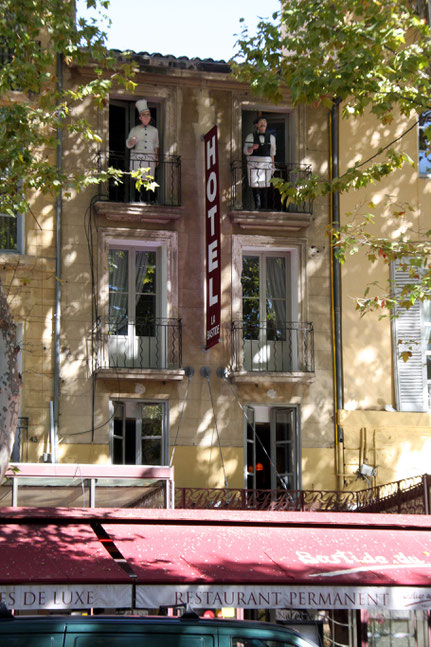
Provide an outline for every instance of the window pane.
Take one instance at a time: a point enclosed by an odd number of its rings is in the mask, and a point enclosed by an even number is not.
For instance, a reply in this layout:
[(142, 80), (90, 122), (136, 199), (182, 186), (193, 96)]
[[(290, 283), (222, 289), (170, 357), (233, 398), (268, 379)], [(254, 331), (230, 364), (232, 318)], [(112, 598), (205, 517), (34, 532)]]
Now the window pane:
[(0, 214), (0, 249), (7, 250), (17, 250), (17, 218), (15, 217), (4, 214)]
[(162, 465), (161, 448), (161, 440), (152, 440), (142, 439), (142, 464), (147, 465)]
[(243, 297), (259, 297), (259, 257), (255, 256), (243, 256), (243, 263), (241, 280)]
[(249, 340), (258, 339), (259, 333), (259, 299), (245, 299), (243, 302), (243, 338)]
[(108, 259), (109, 269), (109, 311), (110, 333), (123, 335), (127, 334), (128, 314), (128, 250), (110, 250)]
[(136, 317), (136, 334), (139, 336), (155, 336), (154, 323), (156, 315), (156, 252), (142, 252), (136, 251), (135, 297), (136, 301), (135, 313)]
[(124, 404), (115, 401), (114, 406), (113, 431), (113, 453), (112, 460), (113, 464), (123, 464), (123, 444), (124, 440), (123, 433), (124, 429), (123, 425), (124, 411)]
[(156, 252), (136, 252), (136, 292), (139, 293), (143, 292), (153, 294), (156, 290)]
[(286, 299), (286, 259), (282, 257), (267, 257), (267, 298)]
[(286, 259), (283, 257), (267, 257), (266, 262), (266, 293), (267, 297), (266, 302), (267, 334), (268, 340), (275, 341), (286, 339), (286, 311), (287, 307), (286, 294)]
[(162, 404), (144, 404), (142, 407), (142, 436), (145, 437), (156, 436), (161, 437), (162, 433)]
[(142, 463), (150, 465), (160, 465), (162, 462), (162, 443), (163, 421), (163, 404), (144, 404), (141, 409), (142, 423)]

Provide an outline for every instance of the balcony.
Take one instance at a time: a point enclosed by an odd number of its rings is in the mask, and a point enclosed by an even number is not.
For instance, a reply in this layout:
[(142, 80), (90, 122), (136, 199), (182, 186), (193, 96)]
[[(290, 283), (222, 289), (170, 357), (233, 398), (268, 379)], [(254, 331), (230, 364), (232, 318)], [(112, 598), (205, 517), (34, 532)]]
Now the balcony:
[[(232, 163), (232, 209), (229, 215), (232, 223), (246, 229), (260, 227), (271, 229), (291, 231), (297, 231), (309, 225), (312, 217), (312, 205), (311, 201), (298, 204), (282, 204), (280, 193), (272, 186), (268, 188), (268, 202), (266, 208), (256, 210), (251, 189), (248, 185), (247, 174), (247, 160), (237, 160)], [(294, 184), (298, 183), (303, 179), (307, 179), (311, 174), (311, 166), (288, 163), (275, 163), (275, 172), (269, 171), (268, 183), (271, 177), (280, 178)]]
[(257, 374), (283, 374), (282, 379), (286, 379), (286, 374), (290, 374), (295, 380), (302, 381), (308, 377), (314, 376), (314, 332), (312, 323), (307, 322), (303, 323), (287, 322), (283, 326), (269, 321), (262, 324), (254, 324), (247, 321), (232, 321), (232, 366), (233, 374), (237, 380), (252, 374), (254, 380)]
[(181, 368), (182, 362), (182, 330), (181, 319), (169, 318), (156, 318), (151, 320), (143, 319), (137, 319), (133, 324), (127, 321), (100, 320), (92, 337), (93, 351), (92, 355), (95, 359), (94, 371), (101, 377), (141, 377), (145, 374), (148, 379), (182, 379), (184, 372)]
[(224, 509), (280, 511), (356, 512), (398, 514), (430, 514), (431, 475), (411, 477), (395, 482), (354, 491), (289, 490), (285, 489), (270, 490), (266, 489), (216, 488), (175, 488), (175, 507), (183, 509)]
[[(159, 162), (155, 170), (155, 180), (159, 186), (154, 192), (136, 191), (135, 180), (126, 175), (122, 183), (117, 183), (111, 180), (108, 186), (108, 201), (119, 203), (138, 203), (151, 206), (181, 207), (181, 160), (180, 156), (166, 155)], [(130, 151), (123, 152), (111, 151), (100, 151), (98, 157), (99, 172), (108, 167), (128, 172), (130, 168)], [(148, 168), (150, 164), (143, 154), (133, 153), (133, 162), (134, 168)]]

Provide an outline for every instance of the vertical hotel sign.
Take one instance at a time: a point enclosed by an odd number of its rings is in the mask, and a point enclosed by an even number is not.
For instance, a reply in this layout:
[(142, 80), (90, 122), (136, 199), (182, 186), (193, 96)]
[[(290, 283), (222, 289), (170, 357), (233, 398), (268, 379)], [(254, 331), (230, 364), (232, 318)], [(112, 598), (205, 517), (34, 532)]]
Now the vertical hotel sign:
[(221, 295), (220, 239), (220, 218), (218, 178), (218, 151), (217, 126), (215, 126), (204, 136), (205, 154), (205, 190), (206, 200), (205, 219), (206, 253), (206, 325), (205, 348), (209, 349), (220, 341), (220, 329), (221, 309), (220, 305)]

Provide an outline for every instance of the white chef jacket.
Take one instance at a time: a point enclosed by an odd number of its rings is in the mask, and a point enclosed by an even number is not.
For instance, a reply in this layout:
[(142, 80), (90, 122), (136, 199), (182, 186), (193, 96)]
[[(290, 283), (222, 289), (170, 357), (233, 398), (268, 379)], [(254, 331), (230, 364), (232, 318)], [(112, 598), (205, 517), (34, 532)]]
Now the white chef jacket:
[[(141, 167), (150, 167), (149, 174), (154, 178), (156, 163), (156, 156), (155, 149), (159, 149), (159, 136), (157, 128), (151, 125), (146, 126), (138, 125), (131, 129), (126, 142), (126, 146), (133, 149), (130, 155), (130, 171), (136, 170)], [(135, 146), (131, 147), (130, 142), (135, 136), (137, 140)]]

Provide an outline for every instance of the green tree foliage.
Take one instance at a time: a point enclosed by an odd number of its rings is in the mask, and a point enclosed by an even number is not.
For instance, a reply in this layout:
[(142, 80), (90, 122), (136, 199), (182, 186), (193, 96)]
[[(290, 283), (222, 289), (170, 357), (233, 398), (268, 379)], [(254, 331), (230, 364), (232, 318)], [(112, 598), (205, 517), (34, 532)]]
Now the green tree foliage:
[[(120, 68), (106, 47), (106, 35), (97, 25), (97, 20), (75, 19), (75, 1), (69, 0), (0, 0), (1, 19), (0, 24), (0, 213), (12, 215), (25, 212), (29, 207), (29, 199), (33, 191), (54, 193), (60, 189), (78, 189), (116, 174), (112, 168), (102, 174), (80, 174), (78, 170), (71, 174), (66, 174), (57, 168), (56, 151), (58, 129), (66, 129), (88, 141), (98, 141), (98, 136), (86, 119), (73, 114), (73, 106), (88, 96), (100, 107), (104, 102), (113, 84), (120, 84), (131, 90), (134, 86), (132, 79), (133, 73), (131, 66), (124, 65)], [(93, 78), (72, 89), (62, 88), (57, 72), (59, 63), (70, 69), (75, 65), (92, 64)], [(109, 0), (87, 0), (87, 6), (103, 12), (109, 8)]]
[[(340, 104), (343, 118), (360, 119), (366, 109), (385, 125), (390, 125), (397, 113), (410, 118), (414, 129), (421, 114), (431, 110), (431, 89), (430, 74), (431, 44), (427, 2), (406, 0), (286, 0), (270, 21), (261, 20), (256, 36), (249, 36), (247, 26), (243, 27), (239, 40), (234, 73), (236, 77), (249, 83), (256, 94), (276, 102), (281, 100), (284, 89), (288, 87), (293, 105), (325, 106), (330, 110), (335, 103)], [(430, 232), (411, 233), (408, 229), (397, 240), (372, 235), (370, 225), (374, 218), (374, 205), (370, 205), (370, 213), (366, 213), (359, 224), (347, 218), (347, 224), (330, 232), (340, 261), (364, 248), (370, 261), (380, 260), (387, 264), (399, 260), (410, 273), (410, 282), (397, 293), (387, 286), (377, 291), (378, 296), (364, 295), (357, 303), (361, 313), (375, 309), (393, 312), (397, 302), (408, 308), (418, 298), (422, 299), (431, 297), (431, 273), (428, 260), (431, 249)], [(296, 186), (278, 179), (272, 180), (285, 201), (299, 202), (335, 192), (340, 194), (376, 183), (407, 163), (414, 164), (406, 152), (400, 152), (402, 136), (384, 148), (372, 151), (369, 159), (356, 163), (332, 181), (313, 175)], [(405, 216), (409, 207), (394, 206), (393, 213), (399, 223)], [(430, 141), (429, 127), (423, 135)]]

